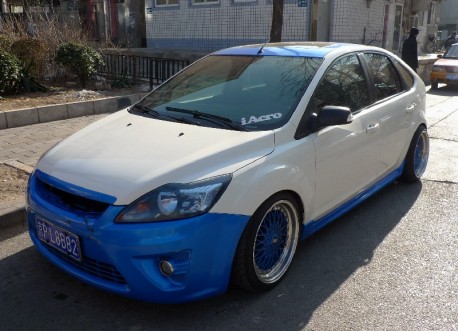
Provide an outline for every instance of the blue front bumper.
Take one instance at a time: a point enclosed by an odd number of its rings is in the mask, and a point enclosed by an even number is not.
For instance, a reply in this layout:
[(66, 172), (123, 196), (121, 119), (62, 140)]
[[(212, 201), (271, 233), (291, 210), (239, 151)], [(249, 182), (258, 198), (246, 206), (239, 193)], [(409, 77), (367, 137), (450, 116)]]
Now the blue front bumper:
[[(56, 265), (83, 281), (109, 291), (146, 301), (161, 303), (176, 303), (201, 299), (225, 292), (229, 284), (232, 262), (239, 239), (248, 220), (248, 216), (221, 214), (207, 214), (197, 217), (177, 221), (136, 224), (118, 224), (113, 222), (123, 207), (110, 204), (100, 213), (87, 213), (73, 210), (66, 205), (62, 205), (42, 192), (41, 181), (34, 173), (30, 180), (28, 190), (28, 222), (30, 235), (33, 242), (40, 252)], [(36, 222), (37, 216), (57, 226), (78, 236), (81, 244), (82, 261), (78, 262), (44, 243), (38, 238)], [(174, 272), (167, 276), (162, 273), (159, 266), (162, 261), (167, 261), (173, 266)], [(65, 183), (53, 181), (53, 185), (59, 185), (58, 189), (68, 192)], [(46, 181), (51, 177), (42, 176)]]

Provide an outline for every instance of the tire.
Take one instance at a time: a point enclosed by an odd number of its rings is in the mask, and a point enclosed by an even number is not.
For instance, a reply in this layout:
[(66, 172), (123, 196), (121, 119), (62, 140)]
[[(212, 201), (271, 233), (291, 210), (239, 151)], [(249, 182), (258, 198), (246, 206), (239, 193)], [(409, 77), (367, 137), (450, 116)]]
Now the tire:
[(292, 195), (287, 193), (280, 193), (271, 197), (261, 205), (251, 218), (242, 235), (238, 245), (232, 268), (232, 283), (236, 286), (251, 291), (265, 291), (277, 285), (285, 275), (293, 259), (299, 238), (300, 215), (298, 204)]
[(431, 84), (431, 89), (438, 89), (438, 82), (436, 81), (432, 81)]
[(409, 182), (414, 182), (418, 181), (423, 174), (426, 168), (429, 156), (429, 136), (425, 127), (421, 125), (416, 131), (413, 137), (408, 150), (405, 160), (404, 168), (402, 176), (402, 180)]

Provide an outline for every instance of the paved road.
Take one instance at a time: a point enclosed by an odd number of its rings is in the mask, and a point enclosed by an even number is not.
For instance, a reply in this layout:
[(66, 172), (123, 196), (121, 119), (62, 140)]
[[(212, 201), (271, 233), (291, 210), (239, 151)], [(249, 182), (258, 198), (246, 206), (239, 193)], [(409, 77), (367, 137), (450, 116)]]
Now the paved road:
[[(458, 330), (458, 185), (458, 90), (443, 88), (428, 94), (428, 115), (431, 138), (431, 160), (422, 183), (412, 185), (395, 183), (300, 245), (296, 259), (284, 281), (271, 292), (256, 295), (232, 289), (225, 295), (205, 301), (184, 305), (159, 306), (126, 299), (97, 290), (68, 276), (42, 258), (31, 245), (27, 235), (17, 230), (13, 233), (0, 233), (0, 330), (64, 329), (183, 330), (378, 330)], [(0, 133), (1, 144), (14, 142), (14, 154), (3, 153), (0, 159), (15, 159), (33, 165), (41, 153), (60, 139), (95, 119), (90, 117), (8, 130)]]

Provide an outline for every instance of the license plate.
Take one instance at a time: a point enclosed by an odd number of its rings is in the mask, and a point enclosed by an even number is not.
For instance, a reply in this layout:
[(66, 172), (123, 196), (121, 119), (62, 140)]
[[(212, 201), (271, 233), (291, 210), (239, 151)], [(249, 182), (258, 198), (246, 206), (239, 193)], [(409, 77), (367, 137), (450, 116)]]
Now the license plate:
[(36, 216), (36, 222), (38, 238), (43, 242), (70, 257), (78, 261), (82, 260), (81, 256), (81, 252), (79, 240), (78, 236), (61, 228), (50, 223)]
[(447, 80), (458, 80), (458, 74), (450, 73), (448, 73), (446, 77)]

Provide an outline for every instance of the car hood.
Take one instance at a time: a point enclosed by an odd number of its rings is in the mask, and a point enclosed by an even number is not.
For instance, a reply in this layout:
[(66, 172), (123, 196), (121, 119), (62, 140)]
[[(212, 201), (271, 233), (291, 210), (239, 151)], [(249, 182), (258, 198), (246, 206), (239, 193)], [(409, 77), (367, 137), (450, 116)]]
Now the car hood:
[(255, 132), (244, 132), (203, 127), (153, 119), (131, 114), (126, 111), (121, 111), (96, 122), (66, 139), (47, 152), (37, 164), (37, 169), (55, 178), (82, 188), (116, 197), (115, 205), (127, 205), (144, 194), (162, 185), (169, 183), (186, 183), (214, 176), (231, 173), (252, 162), (272, 152), (274, 147), (274, 135), (273, 131)]
[(450, 59), (442, 58), (438, 60), (433, 64), (436, 66), (458, 66), (458, 59)]

